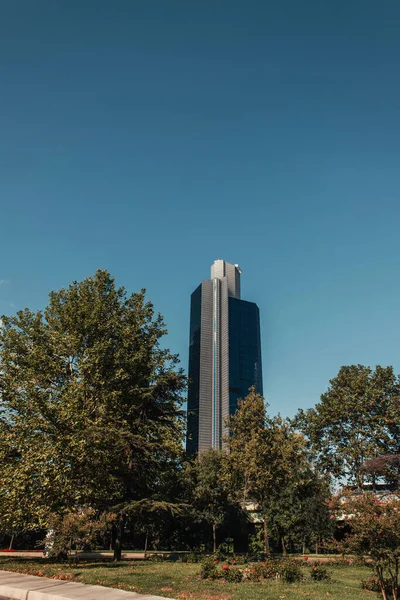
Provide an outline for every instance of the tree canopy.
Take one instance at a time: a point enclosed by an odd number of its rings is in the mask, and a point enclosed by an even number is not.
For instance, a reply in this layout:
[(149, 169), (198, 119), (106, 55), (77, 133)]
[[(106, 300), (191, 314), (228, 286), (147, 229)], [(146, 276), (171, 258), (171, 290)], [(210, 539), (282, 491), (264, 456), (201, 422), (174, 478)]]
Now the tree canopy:
[(50, 293), (48, 306), (42, 311), (21, 310), (13, 317), (2, 317), (3, 324), (0, 330), (0, 472), (0, 518), (8, 527), (21, 529), (47, 525), (50, 514), (85, 505), (101, 511), (117, 506), (121, 510), (142, 499), (156, 497), (168, 470), (180, 456), (182, 444), (181, 394), (185, 386), (185, 377), (176, 367), (177, 359), (169, 350), (161, 347), (160, 339), (167, 333), (162, 317), (155, 314), (152, 304), (145, 299), (145, 290), (128, 296), (123, 287), (117, 288), (108, 271), (97, 271), (95, 275), (59, 291)]
[(259, 508), (264, 524), (264, 543), (265, 553), (269, 555), (269, 545), (268, 522), (272, 508), (279, 498), (300, 484), (307, 463), (303, 436), (295, 432), (287, 421), (279, 417), (272, 418), (267, 414), (264, 398), (251, 388), (247, 397), (239, 402), (239, 406), (235, 414), (229, 418), (230, 436), (225, 439), (229, 451), (226, 475), (236, 498), (242, 503), (253, 503)]
[(327, 391), (321, 395), (320, 402), (313, 408), (306, 411), (300, 410), (294, 422), (308, 438), (311, 447), (315, 454), (318, 465), (326, 472), (338, 478), (346, 478), (349, 482), (356, 483), (361, 486), (366, 474), (362, 467), (364, 461), (383, 454), (397, 454), (400, 449), (400, 378), (394, 374), (392, 367), (377, 366), (375, 370), (361, 365), (342, 366), (337, 376), (331, 380)]

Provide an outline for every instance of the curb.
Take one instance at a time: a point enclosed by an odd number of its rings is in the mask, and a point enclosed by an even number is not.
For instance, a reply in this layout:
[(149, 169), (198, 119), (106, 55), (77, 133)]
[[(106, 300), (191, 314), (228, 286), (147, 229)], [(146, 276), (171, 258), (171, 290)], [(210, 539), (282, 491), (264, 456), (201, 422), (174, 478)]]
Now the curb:
[(174, 599), (127, 591), (96, 585), (90, 585), (79, 583), (27, 575), (6, 571), (0, 571), (0, 595), (13, 600), (174, 600)]

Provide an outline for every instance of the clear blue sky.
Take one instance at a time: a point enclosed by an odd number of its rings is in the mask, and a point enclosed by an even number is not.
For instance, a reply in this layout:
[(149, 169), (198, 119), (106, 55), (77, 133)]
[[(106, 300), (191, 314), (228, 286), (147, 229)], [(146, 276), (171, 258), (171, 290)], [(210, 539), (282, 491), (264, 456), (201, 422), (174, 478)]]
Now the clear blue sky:
[(43, 308), (49, 292), (106, 267), (130, 292), (145, 287), (156, 308), (164, 314), (169, 329), (168, 344), (179, 354), (186, 369), (190, 292), (205, 278), (215, 257), (241, 265), (243, 298), (257, 302), (261, 310), (265, 393), (273, 411), (292, 416), (298, 407), (312, 407), (342, 364), (391, 364), (400, 371), (400, 236), (400, 3), (396, 0), (33, 0), (1, 0), (0, 11), (0, 313), (11, 314), (22, 307)]

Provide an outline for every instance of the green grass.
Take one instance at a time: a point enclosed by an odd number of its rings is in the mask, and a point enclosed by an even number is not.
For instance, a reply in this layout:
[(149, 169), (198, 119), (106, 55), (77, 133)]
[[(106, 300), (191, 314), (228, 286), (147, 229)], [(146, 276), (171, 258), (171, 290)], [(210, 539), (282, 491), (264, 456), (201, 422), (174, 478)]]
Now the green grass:
[(114, 563), (110, 562), (95, 562), (69, 566), (65, 564), (52, 564), (40, 559), (31, 560), (0, 557), (0, 569), (69, 580), (101, 585), (184, 600), (306, 600), (354, 600), (378, 598), (378, 595), (361, 589), (359, 581), (369, 576), (370, 570), (364, 567), (332, 567), (328, 569), (332, 578), (332, 582), (313, 582), (309, 575), (309, 567), (302, 568), (307, 578), (300, 584), (285, 584), (278, 581), (246, 582), (231, 584), (221, 580), (209, 581), (199, 579), (200, 565), (179, 563), (142, 561)]

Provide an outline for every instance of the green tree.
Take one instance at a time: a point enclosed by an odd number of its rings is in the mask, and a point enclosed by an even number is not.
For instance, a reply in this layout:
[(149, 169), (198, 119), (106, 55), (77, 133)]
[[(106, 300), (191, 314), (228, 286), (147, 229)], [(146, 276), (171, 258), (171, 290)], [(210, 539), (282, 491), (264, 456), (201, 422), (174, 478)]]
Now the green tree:
[(300, 410), (294, 422), (308, 438), (318, 464), (323, 471), (339, 478), (345, 478), (361, 487), (363, 483), (366, 473), (361, 467), (366, 460), (382, 454), (394, 454), (400, 451), (400, 379), (394, 375), (393, 368), (377, 366), (375, 370), (361, 365), (342, 366), (337, 376), (331, 380), (328, 390), (324, 393), (315, 408), (306, 411)]
[(294, 465), (300, 465), (305, 459), (305, 445), (303, 437), (295, 432), (288, 421), (284, 420), (280, 417), (272, 418), (267, 415), (263, 397), (256, 393), (252, 387), (246, 399), (240, 401), (237, 411), (228, 421), (230, 436), (225, 439), (229, 452), (225, 476), (230, 485), (234, 497), (244, 505), (253, 504), (257, 506), (262, 516), (264, 536), (264, 547), (266, 555), (270, 553), (268, 523), (272, 507), (282, 493), (292, 482), (295, 475)]
[(118, 516), (115, 525), (116, 558), (120, 555), (124, 522), (131, 506), (144, 499), (158, 501), (168, 472), (176, 467), (181, 455), (183, 427), (180, 410), (185, 379), (182, 373), (176, 370), (177, 358), (159, 344), (166, 331), (162, 316), (155, 315), (152, 303), (145, 301), (145, 291), (128, 296), (124, 288), (118, 288), (107, 271), (98, 271), (94, 276), (59, 291), (50, 293), (48, 307), (35, 313), (26, 308), (13, 317), (2, 317), (3, 325), (0, 331), (0, 521), (18, 530), (49, 525), (49, 516), (87, 506), (101, 512), (117, 508)]
[(196, 519), (208, 524), (212, 530), (213, 552), (216, 552), (217, 546), (217, 530), (224, 522), (229, 511), (230, 505), (228, 491), (222, 476), (224, 462), (226, 461), (226, 453), (211, 448), (206, 452), (201, 453), (197, 458), (192, 461), (187, 463), (185, 473), (189, 497), (194, 513)]
[(299, 464), (293, 463), (293, 476), (281, 490), (281, 493), (274, 500), (271, 507), (270, 516), (271, 530), (276, 533), (281, 542), (283, 554), (286, 554), (286, 543), (290, 544), (292, 549), (301, 547), (304, 554), (305, 548), (314, 545), (317, 554), (322, 541), (331, 538), (333, 533), (333, 526), (326, 500), (331, 496), (328, 480), (321, 476), (305, 461)]
[(350, 490), (344, 490), (340, 495), (333, 499), (331, 506), (332, 513), (336, 515), (339, 521), (349, 524), (351, 528), (350, 534), (344, 538), (342, 549), (363, 557), (368, 556), (383, 598), (385, 600), (390, 596), (395, 600), (399, 599), (400, 541), (400, 500), (394, 500), (382, 502), (372, 493), (367, 493), (359, 495)]

